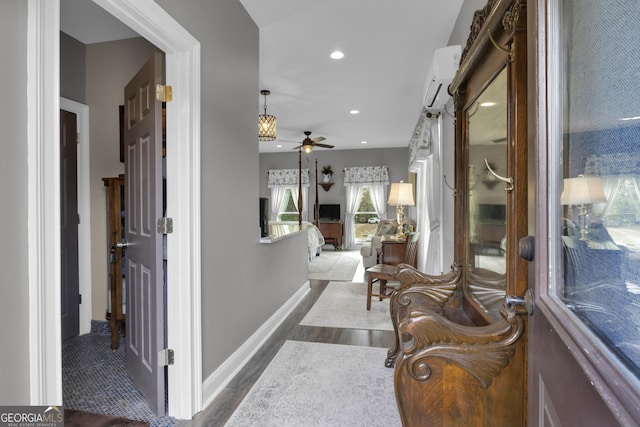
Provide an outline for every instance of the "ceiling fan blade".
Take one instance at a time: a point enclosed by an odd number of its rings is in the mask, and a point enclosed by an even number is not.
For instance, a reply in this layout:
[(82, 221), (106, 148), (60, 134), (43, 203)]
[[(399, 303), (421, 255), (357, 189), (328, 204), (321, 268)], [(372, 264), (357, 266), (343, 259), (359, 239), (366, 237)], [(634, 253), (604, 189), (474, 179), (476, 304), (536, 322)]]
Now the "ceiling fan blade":
[(334, 146), (332, 145), (319, 143), (315, 143), (314, 146), (318, 147), (327, 148), (334, 148)]
[(303, 147), (303, 145), (299, 145), (299, 146), (292, 148), (292, 150), (296, 150)]
[(316, 137), (311, 139), (312, 141), (316, 143), (319, 142), (326, 140), (326, 138), (321, 136), (320, 137)]

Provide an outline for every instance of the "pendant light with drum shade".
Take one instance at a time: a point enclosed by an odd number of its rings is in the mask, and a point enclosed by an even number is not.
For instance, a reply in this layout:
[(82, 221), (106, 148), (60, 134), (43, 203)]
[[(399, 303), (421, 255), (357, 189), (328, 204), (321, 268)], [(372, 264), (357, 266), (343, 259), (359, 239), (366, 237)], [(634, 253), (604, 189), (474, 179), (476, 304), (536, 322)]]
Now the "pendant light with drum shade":
[(259, 141), (274, 141), (276, 138), (276, 128), (277, 124), (276, 117), (272, 115), (267, 115), (267, 106), (266, 97), (270, 94), (270, 90), (261, 90), (260, 92), (264, 97), (264, 114), (260, 114), (258, 117), (258, 137)]

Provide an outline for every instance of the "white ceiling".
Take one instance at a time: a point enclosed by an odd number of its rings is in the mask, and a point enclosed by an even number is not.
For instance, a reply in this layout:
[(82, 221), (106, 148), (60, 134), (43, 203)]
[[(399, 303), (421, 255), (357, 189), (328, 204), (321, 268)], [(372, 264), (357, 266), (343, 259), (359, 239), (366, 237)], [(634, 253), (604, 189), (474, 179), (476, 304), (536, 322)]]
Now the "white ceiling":
[(91, 44), (100, 42), (118, 40), (140, 36), (137, 33), (90, 0), (60, 0), (60, 26), (62, 31), (85, 44)]
[[(267, 113), (278, 117), (278, 141), (258, 143), (260, 152), (275, 152), (292, 149), (296, 144), (279, 140), (302, 141), (304, 130), (313, 131), (311, 137), (324, 136), (327, 144), (335, 145), (335, 149), (407, 147), (422, 108), (421, 100), (428, 67), (435, 49), (446, 46), (462, 4), (463, 0), (376, 0), (240, 0), (260, 29), (259, 89), (268, 89), (272, 93), (267, 98)], [(61, 30), (86, 44), (132, 37), (137, 35), (89, 0), (61, 0)], [(263, 112), (264, 97), (257, 91), (256, 115)], [(329, 54), (336, 49), (343, 51), (346, 57), (338, 61), (329, 58)], [(348, 114), (353, 108), (361, 112), (357, 115)]]

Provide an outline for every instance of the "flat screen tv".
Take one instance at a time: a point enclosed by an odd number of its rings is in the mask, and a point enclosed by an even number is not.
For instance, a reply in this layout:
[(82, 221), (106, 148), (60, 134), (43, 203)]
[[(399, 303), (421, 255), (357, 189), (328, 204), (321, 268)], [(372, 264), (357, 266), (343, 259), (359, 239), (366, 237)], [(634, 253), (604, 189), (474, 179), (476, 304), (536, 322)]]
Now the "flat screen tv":
[(479, 222), (485, 224), (505, 224), (506, 220), (506, 206), (503, 204), (479, 204)]
[(319, 220), (324, 221), (340, 221), (340, 204), (320, 204), (318, 211)]

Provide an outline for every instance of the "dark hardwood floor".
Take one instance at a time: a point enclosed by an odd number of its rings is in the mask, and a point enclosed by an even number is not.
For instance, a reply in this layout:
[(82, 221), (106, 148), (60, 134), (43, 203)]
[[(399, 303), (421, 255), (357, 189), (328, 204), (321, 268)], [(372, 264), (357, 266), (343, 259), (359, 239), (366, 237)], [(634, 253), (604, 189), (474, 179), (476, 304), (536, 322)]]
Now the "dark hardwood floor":
[[(393, 344), (394, 338), (393, 332), (304, 326), (300, 326), (299, 323), (316, 301), (330, 281), (324, 280), (310, 280), (311, 289), (304, 299), (272, 335), (265, 344), (216, 398), (209, 406), (199, 413), (191, 421), (178, 421), (175, 426), (184, 427), (223, 426), (238, 406), (286, 340), (291, 340), (389, 348)], [(384, 360), (380, 360), (380, 366), (384, 370)]]

